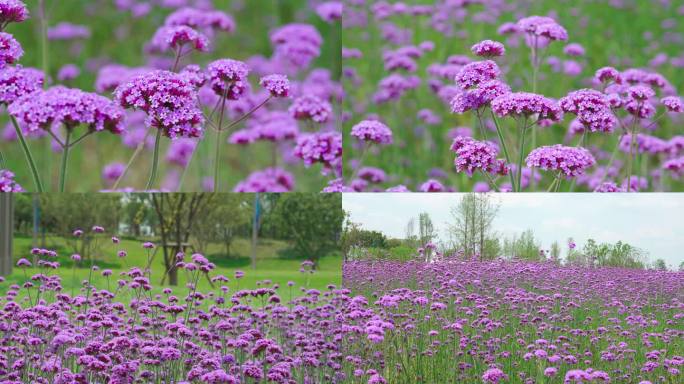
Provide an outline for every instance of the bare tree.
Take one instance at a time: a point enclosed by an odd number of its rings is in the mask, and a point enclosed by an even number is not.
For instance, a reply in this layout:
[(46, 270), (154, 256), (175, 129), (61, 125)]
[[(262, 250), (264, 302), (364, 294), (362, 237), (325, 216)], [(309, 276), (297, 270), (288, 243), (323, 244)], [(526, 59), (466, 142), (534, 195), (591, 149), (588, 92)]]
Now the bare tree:
[(405, 239), (408, 245), (411, 246), (415, 246), (415, 239), (416, 241), (415, 232), (415, 218), (410, 218), (406, 226), (405, 233)]
[(425, 245), (433, 240), (435, 236), (433, 223), (428, 213), (421, 213), (419, 216), (419, 238), (421, 245)]

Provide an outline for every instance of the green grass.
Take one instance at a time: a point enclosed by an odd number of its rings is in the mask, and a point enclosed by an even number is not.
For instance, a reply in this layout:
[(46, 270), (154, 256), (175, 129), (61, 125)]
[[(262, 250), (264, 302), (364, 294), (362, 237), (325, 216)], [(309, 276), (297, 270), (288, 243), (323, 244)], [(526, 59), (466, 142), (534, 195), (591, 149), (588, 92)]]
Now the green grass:
[[(368, 27), (345, 29), (342, 46), (362, 50), (363, 58), (346, 61), (344, 65), (354, 68), (362, 82), (358, 84), (343, 80), (348, 97), (344, 100), (344, 110), (359, 111), (343, 124), (345, 139), (344, 155), (346, 159), (360, 158), (361, 148), (349, 134), (353, 125), (366, 118), (367, 114), (377, 114), (394, 132), (394, 145), (380, 147), (373, 156), (367, 155), (363, 165), (379, 167), (387, 172), (392, 185), (405, 184), (412, 190), (428, 179), (428, 172), (434, 168), (453, 170), (454, 153), (449, 149), (451, 142), (446, 136), (449, 129), (460, 126), (468, 126), (479, 139), (477, 118), (473, 112), (462, 115), (451, 114), (449, 106), (440, 100), (427, 86), (427, 67), (434, 63), (444, 63), (450, 55), (466, 55), (472, 57), (470, 47), (481, 40), (490, 39), (506, 43), (506, 37), (497, 34), (497, 28), (505, 22), (515, 22), (518, 17), (511, 13), (505, 13), (492, 24), (475, 23), (470, 16), (483, 10), (482, 5), (471, 5), (466, 20), (450, 23), (455, 31), (462, 31), (466, 37), (447, 36), (430, 28), (430, 17), (394, 16), (387, 20), (412, 33), (412, 39), (408, 44), (418, 44), (424, 41), (435, 42), (435, 49), (417, 60), (418, 70), (414, 74), (421, 77), (422, 83), (420, 87), (405, 94), (400, 101), (380, 104), (371, 102), (371, 96), (377, 91), (379, 81), (390, 74), (383, 69), (382, 52), (399, 47), (385, 43), (381, 38), (381, 22), (369, 23)], [(586, 57), (576, 58), (585, 67), (579, 77), (571, 77), (551, 72), (549, 65), (542, 64), (538, 92), (555, 99), (564, 96), (571, 90), (587, 87), (585, 80), (601, 67), (612, 65), (622, 70), (632, 67), (647, 67), (650, 60), (659, 52), (665, 52), (670, 58), (682, 55), (681, 46), (663, 41), (665, 31), (659, 27), (662, 20), (675, 18), (673, 9), (667, 10), (649, 1), (628, 1), (629, 6), (623, 9), (610, 8), (609, 2), (583, 1), (562, 2), (554, 1), (535, 1), (514, 8), (516, 15), (546, 15), (554, 11), (557, 19), (568, 31), (570, 43), (580, 43), (586, 50)], [(523, 42), (519, 47), (507, 46), (506, 56), (497, 62), (507, 71), (502, 78), (516, 91), (532, 91), (529, 49)], [(552, 127), (536, 130), (536, 146), (562, 143), (572, 117), (567, 116), (563, 122)], [(669, 65), (657, 68), (678, 90), (680, 94), (684, 91), (684, 71)], [(462, 190), (471, 190), (475, 182), (487, 180), (479, 174), (470, 179), (465, 175), (451, 172), (445, 183), (458, 186)], [(599, 146), (610, 153), (616, 145), (619, 135), (618, 131), (612, 135), (590, 134), (588, 144)], [(425, 108), (430, 109), (442, 118), (442, 124), (427, 126), (416, 118), (417, 111)], [(673, 135), (684, 133), (681, 124), (663, 123), (653, 134), (667, 139)], [(517, 135), (513, 119), (499, 119), (508, 142)], [(562, 53), (565, 42), (554, 42), (548, 49), (546, 55), (566, 58)], [(684, 189), (684, 183), (667, 180), (672, 190)], [(684, 34), (684, 23), (679, 22), (670, 32)], [(518, 146), (509, 144), (510, 155), (517, 161)], [(552, 181), (548, 175), (539, 185), (545, 189)], [(345, 175), (350, 176), (353, 171), (346, 160)], [(533, 144), (530, 136), (525, 154), (532, 150)], [(418, 128), (425, 128), (422, 137), (413, 132)], [(488, 140), (495, 140), (496, 132), (488, 132)], [(646, 48), (656, 43), (659, 48), (650, 50)], [(571, 183), (564, 183), (561, 190), (567, 190)], [(646, 38), (647, 31), (654, 35), (651, 40)], [(432, 4), (431, 0), (411, 2)], [(617, 58), (623, 63), (613, 63), (613, 58)], [(575, 138), (569, 145), (575, 145), (579, 138)], [(644, 169), (638, 168), (641, 175), (645, 174)], [(578, 17), (570, 10), (578, 10)]]
[[(93, 61), (118, 63), (129, 66), (142, 66), (146, 64), (143, 47), (172, 10), (155, 7), (154, 11), (144, 18), (134, 19), (129, 13), (119, 12), (110, 0), (45, 0), (50, 7), (49, 26), (62, 22), (86, 25), (91, 29), (92, 38), (74, 44), (62, 41), (51, 41), (48, 48), (49, 60), (48, 71), (53, 79), (63, 65), (73, 63), (82, 69), (81, 76), (68, 85), (88, 91), (93, 91), (96, 74), (87, 70), (87, 64)], [(339, 25), (328, 25), (309, 9), (305, 0), (279, 1), (246, 1), (240, 10), (233, 10), (232, 1), (218, 0), (213, 2), (217, 8), (231, 13), (237, 24), (236, 32), (230, 35), (219, 33), (212, 45), (216, 49), (206, 54), (193, 53), (190, 60), (203, 66), (219, 57), (243, 60), (255, 55), (271, 56), (269, 33), (274, 27), (295, 21), (314, 24), (325, 40), (321, 54), (311, 67), (330, 69), (338, 77), (340, 48)], [(119, 137), (104, 132), (87, 138), (70, 153), (67, 192), (97, 191), (105, 188), (100, 175), (103, 166), (112, 162), (127, 162), (135, 150), (123, 146)], [(222, 190), (230, 190), (251, 172), (271, 166), (271, 146), (263, 142), (245, 147), (227, 144), (223, 151), (221, 172)], [(32, 17), (25, 23), (10, 25), (6, 31), (14, 35), (24, 48), (25, 54), (20, 62), (23, 66), (42, 68), (42, 60), (37, 1), (28, 1)], [(206, 140), (202, 140), (200, 147), (184, 178), (183, 191), (201, 191), (202, 178), (214, 176), (212, 162), (215, 133), (207, 127)], [(48, 138), (28, 140), (46, 188), (50, 192), (56, 190), (61, 154), (52, 152)], [(0, 149), (6, 159), (8, 168), (17, 174), (16, 180), (27, 190), (35, 190), (28, 167), (18, 142), (7, 142), (0, 139)], [(306, 170), (298, 161), (295, 166), (287, 166), (297, 180), (296, 189), (303, 191), (319, 191), (327, 184), (316, 166)], [(136, 160), (121, 187), (143, 188), (148, 178), (152, 161), (152, 150), (143, 152)], [(160, 170), (157, 182), (162, 180), (167, 171), (178, 167), (166, 166), (163, 158), (170, 140), (164, 139), (161, 147)], [(3, 107), (0, 127), (8, 121)], [(253, 86), (258, 87), (256, 76), (252, 76)]]
[[(211, 245), (207, 251), (208, 258), (218, 265), (209, 276), (224, 275), (231, 279), (228, 285), (232, 291), (238, 288), (256, 288), (258, 282), (268, 279), (281, 286), (280, 293), (287, 300), (289, 294), (297, 295), (299, 288), (305, 287), (322, 290), (329, 284), (339, 285), (341, 281), (341, 258), (337, 253), (321, 258), (318, 270), (313, 274), (303, 274), (299, 272), (301, 260), (281, 258), (280, 254), (289, 247), (286, 242), (268, 239), (263, 239), (258, 242), (256, 270), (252, 270), (245, 255), (249, 255), (250, 243), (248, 239), (237, 239), (232, 250), (234, 257), (228, 258), (222, 255), (223, 251), (219, 245)], [(119, 273), (136, 266), (143, 268), (147, 263), (147, 251), (141, 247), (142, 241), (123, 240), (117, 245), (112, 244), (108, 237), (104, 237), (98, 241), (101, 245), (95, 264), (111, 269), (114, 273), (109, 279), (109, 288), (114, 291)], [(72, 289), (78, 290), (81, 286), (81, 281), (88, 279), (89, 270), (87, 261), (83, 261), (75, 268), (70, 262), (71, 251), (62, 238), (50, 237), (46, 238), (46, 248), (59, 250), (58, 260), (70, 266), (63, 266), (55, 272), (61, 277), (64, 293), (71, 293)], [(155, 293), (160, 293), (163, 288), (160, 284), (164, 271), (162, 250), (158, 249), (151, 265), (152, 281)], [(14, 241), (14, 249), (15, 261), (22, 257), (31, 260), (32, 238), (16, 237)], [(0, 292), (5, 293), (9, 284), (21, 284), (26, 281), (24, 270), (15, 266), (11, 275), (6, 277), (7, 281), (0, 284)], [(187, 279), (184, 271), (179, 271), (178, 287), (172, 287), (177, 295), (187, 292), (185, 286)], [(100, 289), (107, 289), (107, 279), (101, 276), (101, 270), (92, 274), (92, 281)], [(207, 279), (201, 279), (198, 285), (200, 291), (206, 292), (212, 289)], [(243, 270), (246, 274), (239, 282), (233, 278), (235, 270)], [(125, 250), (129, 253), (125, 259), (120, 259), (116, 256), (117, 250)], [(27, 276), (42, 272), (37, 268), (32, 267), (25, 270)], [(291, 291), (286, 285), (289, 280), (295, 282), (295, 286)]]

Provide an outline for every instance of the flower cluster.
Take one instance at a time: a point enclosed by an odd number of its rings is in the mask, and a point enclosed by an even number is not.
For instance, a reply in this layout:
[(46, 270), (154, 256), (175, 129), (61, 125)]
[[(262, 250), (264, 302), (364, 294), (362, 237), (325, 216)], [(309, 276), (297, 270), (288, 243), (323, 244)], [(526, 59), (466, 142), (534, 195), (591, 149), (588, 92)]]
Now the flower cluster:
[(365, 120), (358, 123), (352, 127), (351, 135), (361, 141), (369, 143), (384, 144), (392, 144), (392, 132), (389, 127), (379, 121), (371, 120)]
[(281, 60), (292, 65), (299, 70), (308, 67), (313, 59), (317, 58), (321, 52), (321, 47), (323, 39), (317, 29), (313, 25), (295, 23), (283, 26), (277, 29), (270, 34), (270, 39), (275, 48), (275, 52), (274, 56), (277, 60)]
[(591, 89), (584, 89), (571, 92), (566, 96), (560, 99), (559, 104), (562, 110), (567, 113), (571, 113), (577, 115), (577, 122), (590, 132), (612, 132), (617, 123), (617, 119), (611, 111), (611, 107), (605, 94)]
[(171, 72), (158, 70), (145, 73), (137, 76), (130, 81), (119, 86), (115, 92), (116, 101), (123, 107), (128, 108), (139, 109), (145, 112), (148, 116), (145, 123), (148, 127), (153, 127), (162, 130), (164, 135), (171, 138), (180, 137), (198, 137), (202, 136), (204, 118), (197, 105), (196, 89), (182, 76)]
[(569, 178), (581, 175), (588, 169), (594, 166), (596, 162), (593, 156), (588, 150), (580, 147), (569, 147), (558, 144), (558, 145), (540, 147), (535, 149), (527, 156), (526, 161), (527, 166), (561, 173)]
[(15, 193), (24, 192), (24, 190), (14, 179), (14, 173), (8, 170), (0, 169), (0, 192), (5, 193)]
[(235, 28), (235, 23), (232, 16), (224, 12), (216, 10), (207, 10), (185, 7), (177, 10), (170, 14), (165, 21), (165, 25), (170, 26), (187, 26), (196, 29), (214, 29), (229, 33), (234, 32)]
[(307, 134), (301, 135), (297, 138), (297, 142), (294, 151), (295, 156), (302, 159), (307, 167), (315, 163), (322, 163), (325, 169), (335, 169), (341, 165), (342, 153), (342, 135), (337, 132), (321, 132), (319, 133)]
[(44, 82), (44, 75), (41, 71), (31, 68), (24, 68), (20, 66), (14, 67), (7, 67), (0, 72), (0, 103), (8, 105), (12, 103), (18, 98), (24, 95), (32, 93), (42, 89)]
[(456, 153), (456, 158), (454, 162), (457, 172), (466, 172), (470, 177), (477, 170), (489, 173), (496, 173), (502, 169), (507, 169), (504, 161), (503, 166), (501, 161), (497, 160), (498, 149), (490, 143), (478, 141), (470, 137), (460, 136), (455, 138), (450, 149)]
[(163, 26), (159, 28), (152, 39), (152, 48), (164, 52), (172, 49), (179, 53), (187, 43), (192, 47), (191, 48), (201, 52), (206, 52), (209, 48), (209, 40), (205, 35), (190, 27), (183, 25), (177, 26)]
[(242, 181), (234, 188), (234, 192), (288, 192), (294, 190), (294, 178), (291, 173), (280, 168), (267, 168), (266, 170), (253, 172), (246, 180)]
[(66, 87), (56, 86), (44, 91), (38, 91), (24, 95), (16, 99), (8, 108), (10, 114), (25, 124), (29, 131), (41, 129), (48, 130), (52, 128), (53, 124), (63, 124), (65, 128), (71, 130), (80, 125), (85, 125), (89, 131), (100, 131), (107, 130), (115, 134), (120, 134), (125, 131), (124, 118), (124, 111), (110, 100), (100, 95)]
[(242, 62), (230, 59), (221, 59), (208, 64), (207, 71), (210, 84), (215, 93), (219, 95), (223, 95), (230, 100), (238, 100), (245, 92), (249, 86), (247, 79), (249, 72), (248, 66)]
[(0, 0), (0, 22), (1, 30), (8, 24), (12, 22), (18, 23), (27, 20), (29, 16), (29, 12), (24, 2), (20, 0)]
[(5, 68), (8, 64), (12, 64), (16, 62), (23, 56), (24, 52), (21, 46), (18, 41), (16, 41), (12, 35), (4, 32), (0, 32), (0, 69)]
[(548, 119), (552, 121), (558, 121), (562, 119), (563, 115), (562, 110), (554, 100), (545, 97), (537, 94), (525, 92), (514, 92), (505, 94), (498, 97), (491, 102), (492, 111), (500, 117), (510, 116), (513, 117), (530, 117), (537, 114), (538, 119)]

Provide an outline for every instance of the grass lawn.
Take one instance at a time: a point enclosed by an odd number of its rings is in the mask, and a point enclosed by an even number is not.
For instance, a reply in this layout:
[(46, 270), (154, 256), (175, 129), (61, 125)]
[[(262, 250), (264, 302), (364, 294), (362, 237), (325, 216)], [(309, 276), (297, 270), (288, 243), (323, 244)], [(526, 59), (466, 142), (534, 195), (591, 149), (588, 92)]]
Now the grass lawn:
[[(328, 284), (340, 285), (342, 260), (339, 254), (331, 255), (321, 258), (318, 270), (313, 274), (302, 274), (299, 270), (302, 259), (293, 257), (287, 243), (278, 240), (262, 239), (258, 243), (256, 270), (251, 270), (249, 259), (250, 239), (237, 239), (231, 249), (232, 257), (226, 257), (224, 249), (219, 245), (211, 245), (205, 255), (217, 265), (211, 276), (224, 275), (230, 278), (229, 287), (231, 291), (241, 288), (255, 288), (260, 281), (268, 280), (281, 285), (280, 294), (285, 300), (289, 299), (290, 291), (294, 296), (303, 287), (325, 290)], [(93, 272), (92, 281), (100, 289), (109, 287), (111, 291), (115, 291), (118, 274), (135, 266), (143, 268), (147, 264), (148, 253), (139, 240), (123, 240), (118, 244), (113, 244), (108, 236), (102, 235), (98, 240), (99, 245), (95, 265), (112, 270), (113, 274), (107, 279), (101, 275), (101, 271)], [(62, 237), (46, 237), (46, 248), (56, 250), (59, 254), (57, 259), (62, 266), (57, 271), (61, 277), (65, 293), (71, 293), (72, 289), (77, 290), (81, 286), (80, 282), (89, 278), (89, 261), (85, 259), (75, 266), (69, 257), (73, 252)], [(155, 293), (160, 293), (165, 286), (160, 285), (164, 271), (162, 250), (158, 248), (152, 251), (151, 275)], [(23, 284), (27, 277), (42, 271), (36, 267), (24, 270), (15, 266), (12, 275), (6, 277), (7, 281), (0, 284), (0, 292), (4, 293), (10, 284)], [(32, 238), (19, 236), (14, 238), (14, 264), (21, 257), (31, 260)], [(185, 271), (180, 270), (179, 275), (179, 284), (174, 289), (174, 294), (183, 295), (188, 289), (184, 287), (187, 282)], [(200, 279), (199, 290), (205, 292), (211, 290), (209, 282), (205, 279)], [(245, 276), (239, 280), (234, 279), (234, 273), (237, 269), (245, 272)], [(126, 258), (120, 260), (117, 256), (118, 250), (125, 250), (128, 254)], [(291, 291), (286, 285), (289, 280), (295, 282), (295, 286)]]

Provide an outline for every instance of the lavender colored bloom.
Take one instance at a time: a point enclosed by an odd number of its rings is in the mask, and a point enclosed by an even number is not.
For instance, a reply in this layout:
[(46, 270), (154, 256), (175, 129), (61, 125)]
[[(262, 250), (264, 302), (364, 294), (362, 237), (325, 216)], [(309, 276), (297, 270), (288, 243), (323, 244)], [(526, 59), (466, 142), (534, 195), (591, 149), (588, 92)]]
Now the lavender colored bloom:
[(139, 68), (131, 68), (115, 64), (110, 65), (106, 65), (99, 69), (98, 72), (95, 84), (95, 90), (100, 93), (113, 91), (120, 85), (142, 74), (150, 71), (150, 69), (141, 67)]
[(8, 64), (12, 64), (19, 60), (23, 56), (24, 52), (21, 46), (18, 41), (16, 41), (12, 35), (4, 32), (0, 32), (0, 69), (5, 68)]
[(268, 168), (262, 171), (257, 171), (250, 174), (246, 180), (242, 181), (234, 188), (234, 192), (291, 192), (294, 188), (294, 178), (292, 174), (280, 168)]
[(91, 34), (90, 29), (86, 26), (82, 25), (78, 25), (66, 22), (62, 22), (52, 27), (48, 28), (47, 34), (48, 40), (65, 40), (86, 39), (90, 38)]
[(392, 144), (392, 131), (384, 124), (378, 121), (372, 120), (363, 120), (352, 127), (351, 135), (359, 140), (371, 143), (384, 144)]
[(663, 106), (665, 106), (668, 112), (676, 113), (680, 113), (684, 112), (684, 103), (680, 97), (676, 96), (669, 96), (661, 99), (660, 101)]
[(247, 79), (249, 72), (248, 66), (243, 62), (230, 59), (220, 59), (209, 64), (207, 70), (211, 87), (217, 95), (224, 95), (231, 100), (238, 100), (245, 92), (249, 86)]
[(505, 48), (502, 43), (490, 40), (484, 40), (476, 44), (471, 47), (471, 52), (477, 56), (484, 57), (500, 57), (505, 55)]
[(29, 12), (24, 2), (20, 0), (0, 0), (0, 25), (4, 28), (8, 24), (12, 22), (18, 23), (27, 20), (29, 16)]
[(497, 368), (491, 368), (487, 370), (483, 374), (482, 378), (485, 383), (494, 383), (494, 384), (498, 383), (503, 380), (506, 380), (508, 377), (503, 371)]
[(343, 13), (343, 3), (339, 1), (328, 1), (320, 4), (316, 7), (316, 13), (325, 21), (329, 23), (333, 22), (337, 20), (341, 20)]
[(383, 183), (387, 178), (386, 173), (382, 169), (373, 167), (362, 167), (358, 172), (358, 177), (372, 183)]
[(179, 166), (183, 168), (187, 167), (188, 164), (197, 145), (197, 141), (192, 139), (186, 138), (183, 138), (172, 141), (168, 149), (166, 156), (166, 160), (171, 163)]
[(557, 145), (540, 147), (533, 150), (526, 158), (526, 163), (528, 167), (533, 167), (555, 172), (559, 172), (563, 174), (567, 177), (575, 177), (582, 174), (589, 168), (595, 165), (596, 161), (589, 151), (580, 147), (568, 147), (558, 144)]
[(506, 84), (498, 80), (492, 80), (481, 84), (476, 88), (466, 90), (453, 97), (450, 103), (452, 112), (461, 114), (470, 110), (477, 110), (490, 104), (492, 100), (500, 96), (510, 93), (510, 87)]
[(42, 72), (36, 69), (30, 68), (24, 68), (20, 66), (8, 67), (0, 71), (0, 103), (8, 105), (12, 103), (18, 98), (24, 95), (38, 91), (42, 89), (44, 82), (44, 76)]
[[(637, 133), (635, 137), (635, 148), (638, 153), (648, 153), (652, 155), (655, 155), (667, 152), (669, 148), (669, 143), (660, 138), (645, 134)], [(622, 136), (622, 139), (618, 145), (620, 150), (625, 153), (630, 153), (632, 137), (629, 133)]]
[(315, 163), (321, 163), (325, 168), (332, 169), (340, 162), (342, 154), (342, 135), (337, 132), (320, 132), (322, 133), (306, 134), (298, 137), (294, 152), (295, 156), (302, 159), (307, 167)]
[(4, 169), (0, 169), (0, 192), (7, 193), (15, 193), (24, 192), (24, 190), (14, 179), (15, 175), (11, 171)]
[(58, 71), (57, 79), (61, 82), (69, 81), (74, 79), (78, 77), (80, 73), (80, 68), (73, 64), (67, 64), (60, 68), (59, 73)]
[(591, 132), (612, 132), (617, 123), (617, 119), (612, 112), (608, 101), (606, 97), (603, 93), (589, 89), (584, 89), (571, 92), (566, 96), (560, 99), (559, 104), (562, 110), (567, 113), (572, 113), (578, 116), (576, 121)]
[(498, 153), (498, 149), (491, 143), (479, 141), (466, 136), (456, 137), (451, 146), (450, 149), (456, 153), (456, 158), (454, 162), (457, 172), (466, 172), (470, 177), (476, 169), (485, 172), (491, 172), (495, 171), (497, 165), (497, 161), (496, 157)]
[(618, 84), (622, 84), (622, 77), (619, 71), (612, 67), (603, 67), (596, 71), (594, 78), (598, 83), (602, 83), (607, 84), (613, 82)]
[(501, 73), (497, 64), (493, 61), (489, 60), (479, 61), (467, 64), (458, 73), (455, 78), (456, 83), (463, 89), (468, 89), (477, 86), (482, 83), (496, 79)]
[(32, 263), (28, 260), (24, 258), (20, 258), (22, 259), (19, 259), (16, 265), (19, 267), (28, 267), (32, 266)]
[(537, 94), (524, 92), (518, 92), (505, 94), (494, 99), (491, 103), (492, 111), (500, 117), (511, 116), (528, 116), (538, 114), (540, 118), (548, 119), (552, 121), (560, 121), (563, 115), (561, 110), (557, 103), (553, 100)]
[(623, 192), (626, 191), (622, 188), (617, 186), (615, 183), (611, 182), (604, 182), (597, 186), (594, 190), (594, 192), (607, 193)]
[(439, 181), (434, 179), (430, 179), (420, 185), (419, 190), (421, 192), (444, 192), (447, 190), (445, 186)]
[(232, 17), (224, 12), (216, 10), (205, 10), (185, 7), (187, 8), (181, 8), (175, 11), (168, 16), (165, 21), (165, 25), (170, 26), (187, 26), (196, 29), (214, 29), (223, 31), (229, 33), (234, 32), (235, 28), (235, 23)]
[(197, 105), (195, 88), (180, 75), (166, 71), (151, 71), (135, 77), (130, 81), (118, 87), (115, 92), (116, 101), (123, 107), (139, 109), (145, 112), (149, 117), (145, 120), (145, 125), (163, 130), (164, 135), (171, 138), (180, 137), (200, 137), (202, 133), (203, 116)]
[(153, 48), (163, 52), (173, 49), (179, 52), (187, 43), (194, 49), (201, 52), (206, 52), (209, 48), (209, 40), (205, 35), (190, 27), (182, 25), (178, 26), (163, 26), (159, 28), (153, 37), (151, 43)]
[(275, 48), (274, 58), (290, 64), (299, 69), (305, 68), (309, 66), (312, 60), (320, 55), (320, 50), (323, 40), (320, 34), (313, 25), (294, 23), (283, 26), (277, 29), (270, 34), (270, 39)]
[(124, 111), (110, 100), (100, 95), (60, 86), (56, 86), (44, 91), (39, 91), (19, 97), (16, 101), (9, 106), (8, 110), (11, 115), (24, 122), (30, 131), (40, 129), (50, 130), (53, 124), (63, 124), (66, 129), (73, 129), (81, 124), (86, 125), (89, 131), (100, 131), (107, 130), (115, 134), (122, 134), (125, 130), (124, 121)]
[(564, 53), (569, 56), (584, 56), (585, 54), (585, 50), (582, 46), (582, 45), (576, 43), (572, 43), (566, 45), (563, 50)]
[(290, 114), (296, 119), (304, 120), (309, 119), (317, 123), (324, 123), (328, 121), (332, 114), (332, 106), (327, 101), (323, 100), (316, 96), (310, 95), (305, 95), (295, 99), (289, 109)]
[(628, 88), (627, 93), (630, 98), (637, 101), (645, 101), (654, 96), (655, 96), (655, 91), (649, 87), (641, 85), (636, 85)]
[(322, 192), (327, 193), (354, 192), (353, 188), (344, 185), (344, 181), (342, 178), (338, 178), (329, 181), (327, 186), (322, 190)]
[(404, 185), (396, 185), (398, 186), (394, 186), (387, 189), (386, 190), (385, 192), (396, 193), (403, 193), (410, 192), (410, 190)]
[(278, 74), (272, 74), (261, 78), (260, 85), (266, 89), (273, 97), (288, 97), (290, 93), (290, 83), (287, 76)]
[(517, 27), (522, 31), (528, 34), (539, 37), (545, 38), (549, 40), (555, 40), (564, 41), (568, 39), (567, 31), (553, 19), (549, 17), (537, 16), (531, 16), (519, 20), (517, 23)]
[(103, 169), (102, 173), (102, 177), (108, 184), (112, 184), (121, 177), (126, 167), (126, 165), (122, 163), (113, 163), (106, 165)]

